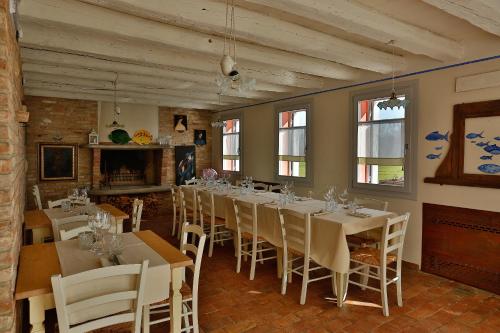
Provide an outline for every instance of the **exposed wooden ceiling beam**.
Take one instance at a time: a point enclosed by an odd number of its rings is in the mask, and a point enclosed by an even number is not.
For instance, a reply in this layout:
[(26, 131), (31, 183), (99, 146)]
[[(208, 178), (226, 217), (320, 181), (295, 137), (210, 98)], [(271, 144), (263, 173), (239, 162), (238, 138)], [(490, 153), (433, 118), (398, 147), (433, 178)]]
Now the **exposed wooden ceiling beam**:
[[(96, 56), (110, 60), (130, 62), (137, 64), (152, 64), (184, 68), (196, 71), (216, 73), (219, 69), (218, 60), (172, 49), (167, 47), (139, 41), (133, 39), (117, 38), (102, 34), (93, 34), (92, 31), (75, 29), (71, 30), (69, 26), (53, 27), (27, 21), (23, 22), (23, 37), (20, 42), (22, 46), (52, 50), (57, 51)], [(262, 90), (267, 90), (264, 86), (268, 83), (282, 86), (278, 91), (294, 91), (294, 88), (286, 89), (283, 82), (290, 83), (287, 77), (282, 75), (286, 70), (275, 71), (276, 67), (263, 65), (263, 68), (252, 68), (250, 72), (243, 68), (239, 69), (243, 74), (257, 79), (257, 83)], [(313, 80), (303, 80), (300, 76), (305, 74), (300, 74), (294, 82), (293, 86), (313, 88), (312, 86), (323, 87), (323, 79), (318, 79), (315, 84)]]
[(344, 0), (244, 0), (246, 2), (273, 8), (341, 29), (345, 31), (369, 38), (382, 43), (388, 43), (393, 40), (395, 46), (415, 54), (422, 54), (438, 60), (460, 59), (464, 53), (464, 47), (457, 42), (438, 35), (430, 31), (404, 22), (383, 14), (375, 10), (352, 1)]
[[(184, 102), (189, 102), (209, 105), (214, 109), (226, 105), (235, 104), (223, 101), (219, 102), (200, 99), (180, 97), (162, 94), (142, 93), (126, 91), (117, 91), (116, 93), (117, 97), (125, 98), (142, 99), (146, 100), (170, 102), (180, 104)], [(57, 83), (50, 83), (44, 82), (28, 81), (24, 88), (47, 90), (59, 91), (75, 93), (84, 93), (96, 95), (114, 96), (114, 91), (111, 90), (73, 85)]]
[[(223, 38), (161, 23), (87, 4), (74, 0), (22, 0), (19, 10), (22, 20), (35, 20), (61, 23), (85, 29), (91, 29), (108, 34), (140, 39), (162, 44), (181, 49), (209, 54), (217, 59), (221, 56), (224, 44)], [(239, 66), (248, 67), (249, 61), (281, 67), (292, 71), (343, 80), (355, 80), (360, 77), (361, 71), (347, 66), (320, 59), (243, 42), (237, 44)]]
[(454, 16), (461, 18), (482, 29), (495, 35), (500, 36), (500, 1), (496, 0), (423, 0), (423, 1), (444, 11)]
[[(292, 23), (280, 20), (266, 15), (238, 7), (235, 12), (236, 20), (236, 35), (239, 40), (244, 40), (254, 43), (344, 64), (353, 67), (360, 68), (381, 73), (390, 73), (393, 62), (397, 71), (403, 70), (406, 65), (406, 60), (399, 56), (394, 59), (390, 54), (366, 47), (320, 32)], [(213, 1), (185, 0), (151, 0), (147, 1), (127, 0), (80, 0), (90, 3), (142, 17), (155, 20), (169, 24), (186, 27), (212, 34), (223, 34), (225, 29), (225, 4)]]
[[(54, 90), (31, 88), (24, 88), (24, 94), (28, 96), (55, 97), (60, 98), (99, 101), (113, 102), (113, 96), (99, 95), (88, 93), (84, 93), (80, 92), (76, 93)], [(117, 102), (122, 103), (128, 103), (163, 106), (198, 109), (215, 110), (213, 105), (186, 101), (181, 103), (171, 101), (169, 102), (161, 100), (143, 99), (124, 97), (117, 97)]]
[[(157, 94), (165, 96), (182, 97), (209, 102), (219, 102), (219, 96), (213, 92), (203, 92), (196, 89), (192, 90), (184, 89), (179, 90), (166, 87), (161, 87), (157, 86), (131, 83), (123, 83), (118, 79), (116, 86), (117, 91), (152, 94)], [(106, 89), (111, 92), (114, 88), (113, 81), (78, 78), (67, 76), (46, 74), (24, 71), (23, 75), (24, 83), (28, 86), (33, 83), (38, 84), (44, 83), (55, 84), (62, 84), (70, 86), (100, 89)], [(254, 100), (237, 97), (224, 96), (220, 99), (224, 102), (239, 103), (248, 103), (256, 100)]]

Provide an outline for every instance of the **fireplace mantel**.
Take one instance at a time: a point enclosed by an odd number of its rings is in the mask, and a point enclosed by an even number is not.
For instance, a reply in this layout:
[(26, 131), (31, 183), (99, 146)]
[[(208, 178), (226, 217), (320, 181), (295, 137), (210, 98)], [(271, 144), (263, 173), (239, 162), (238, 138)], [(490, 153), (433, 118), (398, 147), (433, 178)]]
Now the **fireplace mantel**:
[(155, 144), (144, 145), (132, 144), (122, 144), (124, 145), (117, 144), (113, 144), (109, 143), (111, 144), (104, 144), (88, 145), (90, 144), (83, 145), (80, 147), (93, 149), (114, 150), (148, 150), (169, 149), (173, 149), (173, 147), (171, 146)]

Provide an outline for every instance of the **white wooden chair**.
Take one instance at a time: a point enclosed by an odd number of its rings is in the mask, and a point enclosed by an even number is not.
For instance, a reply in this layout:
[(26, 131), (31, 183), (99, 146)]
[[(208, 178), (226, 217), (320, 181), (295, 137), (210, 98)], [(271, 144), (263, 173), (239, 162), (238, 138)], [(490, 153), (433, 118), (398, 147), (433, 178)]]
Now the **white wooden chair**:
[(132, 232), (135, 232), (140, 231), (140, 226), (142, 217), (143, 205), (143, 200), (138, 200), (140, 199), (135, 198), (133, 202), (132, 213)]
[[(188, 266), (193, 276), (191, 287), (184, 281), (181, 291), (183, 299), (183, 311), (182, 315), (184, 319), (184, 327), (180, 332), (190, 332), (191, 328), (195, 333), (199, 333), (198, 312), (198, 290), (201, 265), (206, 237), (201, 226), (184, 223), (182, 226), (182, 232), (180, 249), (184, 254), (188, 253), (194, 256), (194, 265)], [(150, 316), (162, 313), (168, 313), (170, 301), (169, 299), (153, 304), (144, 306), (143, 333), (149, 333), (149, 326), (170, 320), (170, 317), (163, 318), (152, 320)], [(193, 244), (188, 243), (189, 233), (193, 238), (198, 237), (198, 242), (197, 246)], [(191, 322), (189, 319), (191, 316)]]
[(185, 180), (185, 185), (190, 185), (195, 184), (196, 180), (196, 178), (191, 178), (193, 179)]
[[(176, 186), (172, 186), (171, 188), (172, 206), (173, 211), (172, 228), (172, 235), (173, 237), (176, 233), (176, 227), (177, 229), (177, 233), (180, 235), (181, 230), (182, 212), (180, 201), (180, 189)], [(177, 212), (179, 211), (179, 217), (177, 213)]]
[(40, 193), (38, 185), (34, 184), (32, 188), (32, 192), (34, 199), (35, 204), (38, 210), (42, 210), (43, 208), (41, 201)]
[[(311, 220), (309, 212), (305, 214), (287, 209), (278, 209), (280, 221), (283, 246), (283, 257), (282, 294), (286, 294), (287, 281), (289, 273), (294, 273), (302, 276), (302, 285), (300, 301), (301, 305), (305, 304), (307, 293), (307, 287), (309, 283), (333, 277), (332, 272), (326, 268), (314, 262), (310, 257), (311, 231)], [(328, 274), (310, 279), (310, 272), (316, 271), (321, 269), (328, 270)], [(294, 268), (293, 265), (295, 261), (303, 257), (303, 265)], [(292, 260), (288, 260), (289, 252), (293, 253), (295, 258)]]
[(269, 185), (268, 187), (268, 191), (271, 192), (279, 193), (281, 191), (282, 187), (282, 185), (278, 184), (274, 185)]
[(258, 182), (257, 182), (253, 184), (253, 188), (256, 190), (259, 190), (268, 191), (268, 185), (264, 183)]
[(225, 220), (215, 216), (215, 211), (214, 196), (212, 192), (206, 191), (197, 191), (197, 200), (199, 212), (200, 224), (204, 231), (207, 233), (210, 240), (209, 245), (209, 257), (212, 257), (214, 243), (224, 245), (224, 241), (233, 239), (229, 230), (226, 229)]
[[(411, 214), (408, 213), (394, 218), (388, 218), (386, 223), (383, 228), (382, 237), (382, 245), (380, 249), (370, 248), (371, 247), (360, 248), (351, 252), (351, 261), (357, 265), (349, 271), (349, 283), (359, 286), (364, 290), (366, 288), (381, 292), (381, 301), (384, 316), (389, 316), (389, 312), (387, 296), (387, 286), (396, 282), (397, 290), (397, 303), (399, 307), (402, 307), (401, 262), (405, 235), (410, 215)], [(368, 284), (370, 278), (376, 279), (380, 281), (380, 288), (370, 287)], [(352, 273), (361, 276), (361, 282), (354, 281), (350, 279)], [(388, 279), (387, 271), (394, 273), (394, 277)], [(388, 267), (395, 262), (396, 268)], [(376, 268), (375, 272), (369, 268)]]
[[(347, 235), (346, 239), (347, 239), (348, 244), (351, 248), (370, 247), (378, 247), (380, 243), (381, 237), (381, 229), (377, 229), (366, 232), (361, 233), (352, 235)], [(355, 197), (354, 202), (359, 205), (367, 208), (384, 211), (387, 211), (389, 202), (376, 199)]]
[(64, 199), (52, 200), (54, 201), (48, 200), (48, 208), (50, 209), (59, 207), (66, 201), (70, 201), (70, 199), (68, 198), (62, 198)]
[(69, 240), (78, 237), (79, 234), (83, 232), (92, 231), (88, 226), (82, 226), (67, 230), (62, 229), (58, 232), (60, 232), (60, 240), (64, 241), (65, 240)]
[(185, 186), (181, 188), (181, 201), (182, 221), (183, 223), (190, 222), (193, 224), (197, 224), (197, 204), (196, 191), (194, 188)]
[[(60, 333), (86, 332), (122, 323), (131, 322), (134, 326), (134, 332), (140, 333), (143, 305), (145, 278), (149, 263), (146, 259), (142, 264), (120, 265), (100, 268), (64, 277), (60, 275), (52, 276), (51, 280), (56, 308), (59, 329)], [(125, 283), (116, 283), (117, 278), (123, 279)], [(104, 283), (106, 287), (102, 288)]]
[[(61, 241), (60, 231), (64, 229), (64, 230), (68, 231), (71, 229), (77, 228), (88, 224), (88, 215), (77, 215), (71, 217), (56, 219), (52, 219), (52, 228), (54, 239), (54, 241)], [(68, 226), (69, 223), (73, 227)]]
[[(253, 280), (255, 276), (256, 263), (277, 258), (277, 255), (266, 257), (263, 255), (267, 252), (276, 250), (273, 246), (264, 239), (258, 236), (257, 204), (238, 200), (233, 200), (234, 207), (237, 225), (237, 265), (236, 272), (239, 273), (241, 269), (241, 260), (242, 254), (246, 256), (251, 256), (250, 280)], [(246, 250), (248, 246), (252, 246), (250, 250)], [(248, 242), (243, 243), (243, 239)]]

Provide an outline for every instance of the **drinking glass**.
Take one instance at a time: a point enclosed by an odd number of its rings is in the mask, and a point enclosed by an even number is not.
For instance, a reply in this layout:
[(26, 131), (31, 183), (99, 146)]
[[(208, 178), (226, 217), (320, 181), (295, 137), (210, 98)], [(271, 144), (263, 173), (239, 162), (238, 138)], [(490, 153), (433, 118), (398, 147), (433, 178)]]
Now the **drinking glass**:
[(122, 254), (123, 250), (123, 239), (121, 234), (113, 234), (111, 237), (110, 243), (109, 246), (109, 253), (111, 256), (114, 255), (118, 255)]
[(348, 199), (348, 194), (347, 189), (343, 189), (345, 190), (340, 194), (339, 193), (339, 198), (342, 202), (342, 206), (345, 210), (346, 208), (347, 210), (348, 206), (346, 206), (346, 202)]
[(71, 201), (69, 200), (65, 200), (61, 202), (61, 207), (64, 212), (70, 212), (71, 210)]
[(83, 232), (78, 235), (79, 247), (82, 250), (89, 250), (91, 249), (94, 242), (94, 233), (90, 231), (91, 232), (88, 231), (84, 232)]

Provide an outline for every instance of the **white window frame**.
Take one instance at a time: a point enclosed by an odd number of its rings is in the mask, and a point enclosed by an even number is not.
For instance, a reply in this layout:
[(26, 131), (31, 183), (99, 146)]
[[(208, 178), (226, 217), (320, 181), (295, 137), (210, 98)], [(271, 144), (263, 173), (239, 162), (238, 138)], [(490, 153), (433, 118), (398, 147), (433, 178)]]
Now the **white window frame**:
[[(306, 101), (302, 101), (277, 105), (275, 108), (275, 138), (274, 161), (274, 177), (275, 181), (280, 182), (292, 181), (296, 184), (306, 186), (312, 186), (313, 182), (313, 166), (312, 149), (309, 147), (313, 147), (311, 131), (312, 123), (313, 105), (311, 100)], [(306, 164), (306, 177), (288, 176), (279, 175), (279, 159), (278, 155), (279, 151), (279, 113), (284, 112), (298, 110), (301, 109), (306, 109), (306, 148), (305, 146), (306, 154), (305, 158)]]
[(351, 109), (350, 126), (351, 131), (350, 150), (349, 189), (352, 192), (376, 196), (382, 196), (395, 197), (416, 200), (417, 190), (417, 157), (418, 149), (417, 145), (418, 139), (418, 81), (414, 80), (412, 81), (398, 83), (396, 87), (396, 93), (399, 95), (404, 95), (409, 102), (405, 110), (405, 119), (404, 123), (405, 133), (405, 160), (404, 164), (405, 176), (405, 182), (403, 187), (375, 184), (370, 184), (358, 183), (357, 178), (357, 155), (358, 137), (357, 133), (358, 127), (358, 101), (367, 100), (390, 96), (392, 89), (391, 85), (382, 86), (356, 91), (350, 94)]
[(239, 119), (239, 171), (224, 170), (224, 153), (223, 149), (224, 141), (224, 131), (222, 127), (220, 130), (220, 148), (221, 156), (220, 154), (221, 168), (222, 172), (234, 174), (243, 174), (243, 119), (243, 115), (240, 111), (236, 113), (227, 113), (222, 115), (220, 119), (223, 121), (235, 119)]

